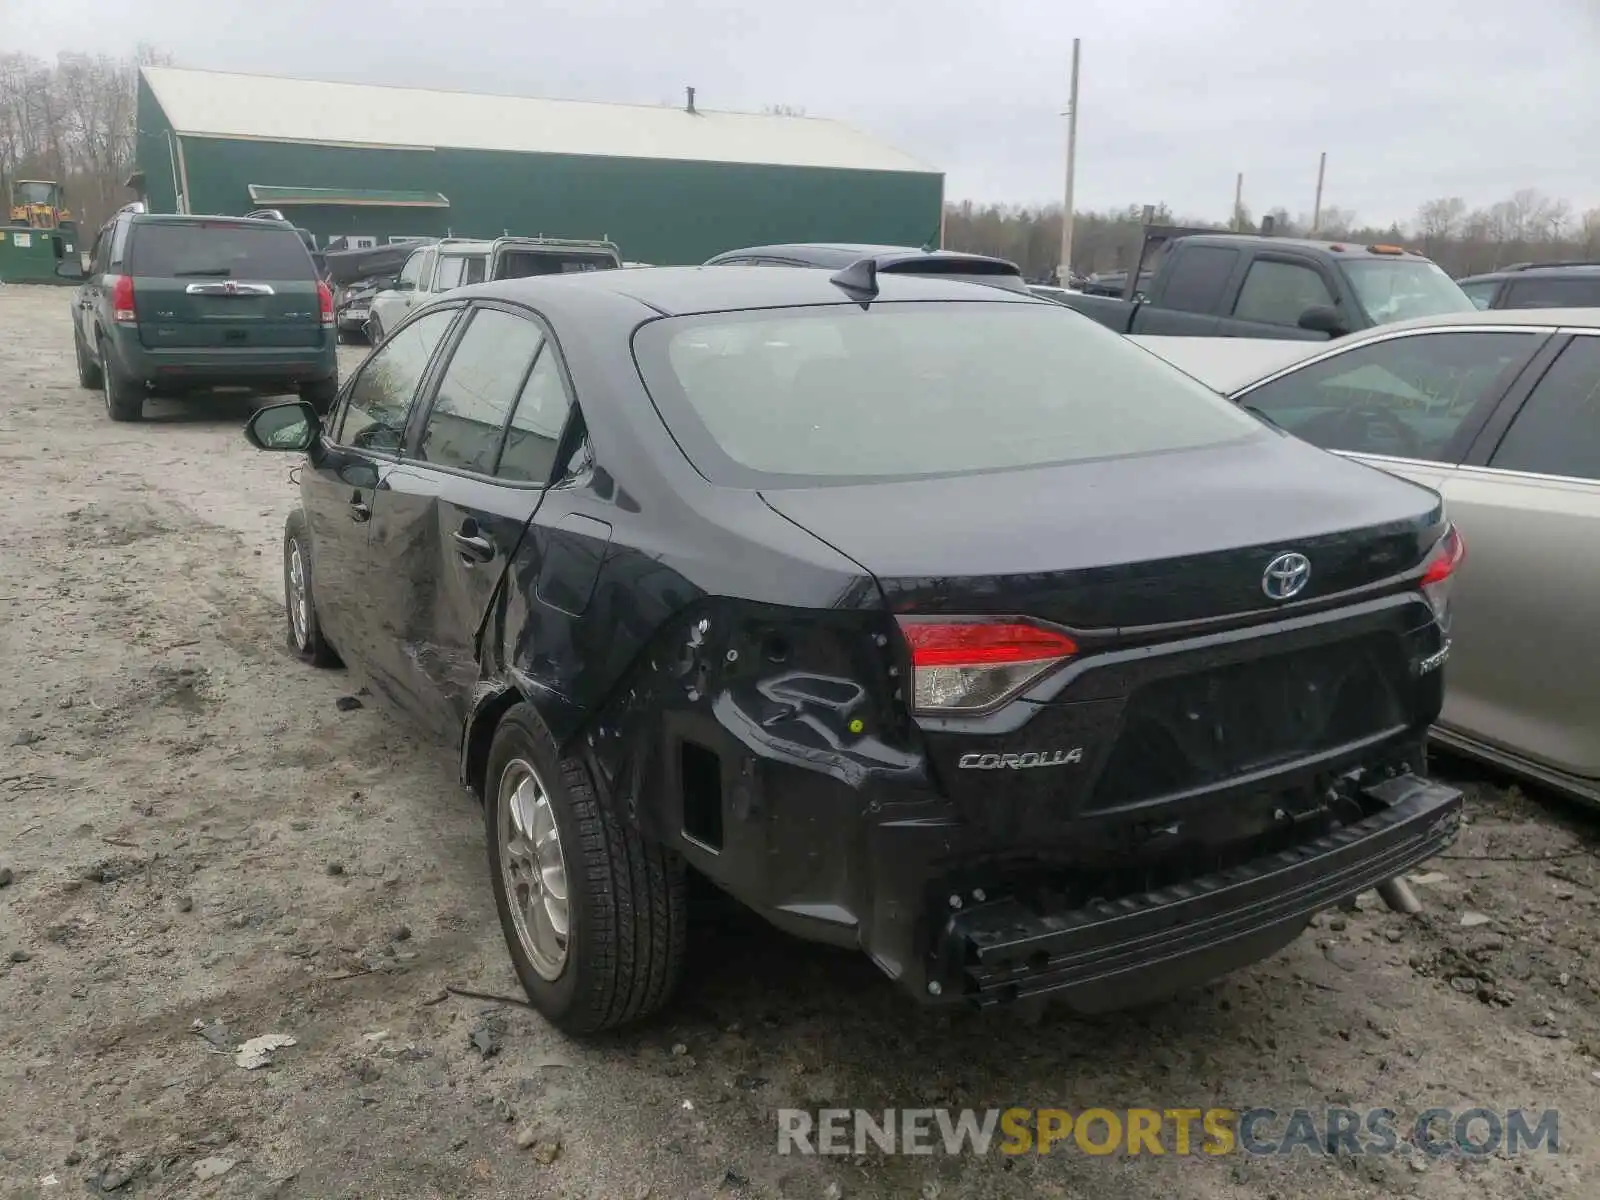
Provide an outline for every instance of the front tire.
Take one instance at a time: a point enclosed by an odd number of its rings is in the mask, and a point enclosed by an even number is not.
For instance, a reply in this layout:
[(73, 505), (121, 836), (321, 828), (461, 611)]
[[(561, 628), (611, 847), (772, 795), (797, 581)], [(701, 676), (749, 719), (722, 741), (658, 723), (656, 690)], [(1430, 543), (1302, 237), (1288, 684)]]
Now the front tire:
[(111, 420), (119, 422), (135, 422), (142, 420), (145, 395), (142, 383), (127, 376), (120, 371), (112, 359), (103, 339), (100, 343), (99, 361), (102, 379), (102, 390), (107, 413)]
[(495, 902), (514, 968), (534, 1007), (558, 1028), (575, 1035), (591, 1034), (641, 1019), (666, 1004), (681, 978), (685, 958), (687, 918), (685, 868), (682, 859), (644, 838), (637, 828), (609, 809), (596, 792), (587, 766), (577, 757), (562, 758), (532, 707), (518, 702), (503, 717), (490, 747), (484, 791), (488, 852)]
[(303, 661), (317, 667), (329, 668), (341, 665), (339, 657), (322, 634), (316, 611), (309, 538), (303, 513), (297, 511), (287, 520), (284, 539), (284, 580), (287, 638), (290, 649)]

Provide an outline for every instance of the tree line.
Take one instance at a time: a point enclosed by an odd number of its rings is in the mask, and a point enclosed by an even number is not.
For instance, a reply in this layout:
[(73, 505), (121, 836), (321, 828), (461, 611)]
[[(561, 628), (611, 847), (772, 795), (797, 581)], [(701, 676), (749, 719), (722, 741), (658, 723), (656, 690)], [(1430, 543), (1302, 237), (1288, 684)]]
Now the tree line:
[[(56, 180), (64, 185), (81, 228), (92, 231), (131, 196), (125, 185), (134, 165), (138, 67), (171, 62), (167, 55), (143, 46), (125, 57), (63, 53), (52, 63), (25, 54), (0, 54), (0, 198), (9, 196), (11, 182), (20, 178)], [(1360, 220), (1354, 212), (1333, 205), (1323, 208), (1317, 236), (1360, 243), (1397, 242), (1422, 251), (1456, 277), (1522, 261), (1600, 260), (1600, 207), (1577, 213), (1568, 202), (1525, 188), (1496, 204), (1475, 210), (1459, 197), (1442, 197), (1422, 205), (1411, 223), (1381, 227)], [(1001, 256), (1018, 263), (1031, 278), (1047, 278), (1058, 264), (1061, 234), (1061, 206), (979, 205), (969, 201), (946, 206), (945, 243), (950, 248)], [(1083, 273), (1129, 267), (1137, 255), (1146, 210), (1140, 204), (1117, 210), (1077, 213), (1074, 218), (1073, 267)], [(1175, 219), (1167, 205), (1156, 205), (1152, 217), (1158, 223), (1256, 230), (1260, 225), (1245, 208), (1221, 222), (1191, 217)], [(1311, 231), (1312, 219), (1280, 208), (1269, 210), (1275, 234), (1302, 237)], [(799, 115), (804, 109), (769, 105), (768, 111)]]

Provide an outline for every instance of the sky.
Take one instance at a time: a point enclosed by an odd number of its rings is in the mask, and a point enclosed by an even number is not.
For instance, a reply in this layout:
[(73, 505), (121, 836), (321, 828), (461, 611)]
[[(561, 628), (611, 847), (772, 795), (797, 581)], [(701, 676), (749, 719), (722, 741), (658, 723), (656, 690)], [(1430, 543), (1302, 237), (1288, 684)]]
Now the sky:
[(679, 103), (688, 84), (702, 107), (753, 112), (778, 104), (845, 121), (946, 171), (948, 198), (1025, 204), (1059, 202), (1063, 191), (1072, 40), (1082, 42), (1075, 206), (1079, 211), (1163, 202), (1181, 217), (1225, 219), (1241, 171), (1246, 205), (1257, 215), (1281, 205), (1294, 215), (1312, 210), (1319, 153), (1328, 153), (1324, 201), (1374, 223), (1408, 222), (1427, 199), (1459, 195), (1476, 208), (1532, 187), (1583, 210), (1600, 204), (1600, 0), (881, 0), (270, 0), (0, 0), (0, 51), (125, 54), (142, 41), (170, 54), (178, 66), (432, 88), (631, 103)]

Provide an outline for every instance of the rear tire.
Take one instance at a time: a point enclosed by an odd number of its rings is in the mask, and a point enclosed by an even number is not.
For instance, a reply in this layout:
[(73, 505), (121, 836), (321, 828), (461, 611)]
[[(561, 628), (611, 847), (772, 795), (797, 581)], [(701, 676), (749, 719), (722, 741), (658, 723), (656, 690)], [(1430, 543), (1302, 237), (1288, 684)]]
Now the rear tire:
[(299, 388), (300, 398), (310, 404), (319, 415), (327, 415), (331, 410), (336, 400), (339, 387), (338, 375), (325, 379), (303, 384)]
[(515, 971), (534, 1007), (559, 1029), (574, 1035), (591, 1034), (641, 1019), (668, 1003), (682, 977), (687, 941), (686, 869), (681, 858), (645, 837), (599, 798), (586, 765), (577, 757), (562, 757), (531, 705), (518, 702), (503, 717), (490, 747), (484, 789), (488, 854), (496, 906)]
[(119, 422), (135, 422), (142, 419), (145, 395), (142, 383), (122, 373), (112, 359), (103, 339), (99, 346), (99, 359), (102, 378), (102, 391), (107, 413), (111, 420)]
[(312, 562), (304, 512), (297, 510), (287, 519), (284, 538), (284, 580), (287, 638), (290, 649), (303, 661), (321, 669), (342, 666), (339, 657), (322, 634), (316, 610), (312, 578)]
[(80, 333), (74, 329), (74, 346), (79, 385), (88, 390), (100, 390), (103, 386), (103, 377), (100, 363), (91, 356), (84, 345)]

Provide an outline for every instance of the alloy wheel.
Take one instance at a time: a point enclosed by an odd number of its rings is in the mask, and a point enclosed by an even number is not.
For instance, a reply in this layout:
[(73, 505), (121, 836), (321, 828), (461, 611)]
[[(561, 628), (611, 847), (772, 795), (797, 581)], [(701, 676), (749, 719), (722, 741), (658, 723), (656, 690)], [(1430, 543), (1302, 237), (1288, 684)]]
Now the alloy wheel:
[(515, 758), (506, 765), (499, 784), (498, 817), (502, 881), (519, 943), (539, 976), (552, 982), (560, 976), (566, 963), (570, 941), (570, 915), (567, 874), (560, 836), (547, 788), (527, 759)]

